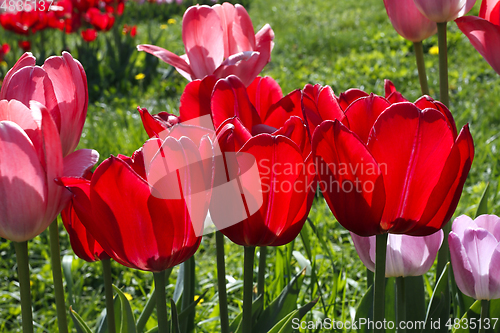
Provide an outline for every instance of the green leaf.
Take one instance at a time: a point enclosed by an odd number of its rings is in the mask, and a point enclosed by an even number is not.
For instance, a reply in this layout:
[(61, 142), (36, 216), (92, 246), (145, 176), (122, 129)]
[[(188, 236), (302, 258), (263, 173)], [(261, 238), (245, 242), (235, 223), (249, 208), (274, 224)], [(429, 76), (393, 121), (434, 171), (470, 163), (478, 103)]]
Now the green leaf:
[[(385, 299), (385, 316), (384, 318), (388, 321), (396, 322), (396, 280), (395, 276), (390, 278), (386, 278)], [(395, 333), (396, 331), (395, 327), (392, 329), (386, 328), (386, 333)]]
[[(476, 324), (480, 318), (481, 305), (481, 301), (477, 299), (470, 307), (467, 311), (462, 317), (460, 322), (461, 324), (459, 328), (451, 330), (454, 333), (478, 333), (477, 325), (475, 329), (465, 328), (465, 323), (469, 323), (469, 327), (475, 320)], [(490, 325), (491, 325), (490, 329), (486, 329), (487, 333), (500, 333), (500, 321), (498, 319), (500, 312), (500, 299), (490, 300), (489, 309), (489, 317), (491, 320)]]
[(67, 284), (68, 297), (70, 305), (70, 306), (74, 306), (73, 285), (73, 280), (71, 270), (73, 260), (73, 256), (71, 255), (64, 255), (62, 259), (62, 260), (61, 264), (64, 276), (65, 279)]
[(424, 321), (426, 312), (425, 311), (426, 304), (425, 303), (425, 291), (423, 277), (421, 276), (411, 276), (403, 278), (405, 279), (404, 285), (405, 284), (406, 312), (406, 322), (412, 321), (413, 322)]
[[(253, 301), (252, 306), (252, 321), (255, 322), (260, 315), (262, 311), (263, 305), (263, 298), (261, 294), (258, 298)], [(242, 319), (242, 312), (240, 312), (235, 319), (231, 322), (229, 326), (231, 332), (237, 333), (241, 333), (242, 331), (241, 323)]]
[[(448, 332), (448, 330), (445, 324), (446, 324), (449, 318), (450, 300), (448, 289), (448, 273), (450, 265), (448, 261), (436, 285), (430, 301), (426, 315), (425, 324), (425, 328), (423, 332), (435, 331), (444, 332)], [(440, 325), (439, 329), (432, 324), (439, 321)]]
[(297, 308), (297, 300), (302, 284), (303, 279), (305, 275), (305, 270), (303, 270), (293, 278), (287, 286), (283, 289), (281, 293), (263, 312), (253, 330), (255, 332), (266, 332), (278, 323), (282, 319)]
[[(369, 320), (373, 320), (373, 285), (368, 288), (365, 294), (362, 298), (358, 306), (355, 317), (355, 321), (358, 322), (362, 319)], [(367, 326), (360, 326), (357, 332), (362, 333), (369, 332)]]
[(77, 333), (92, 333), (92, 332), (88, 326), (78, 314), (73, 310), (71, 306), (70, 307), (70, 315), (72, 319)]
[(483, 193), (476, 212), (475, 217), (477, 218), (479, 215), (488, 214), (488, 207), (489, 187), (489, 182), (488, 182)]
[[(280, 321), (276, 326), (271, 329), (268, 333), (291, 333), (295, 330), (293, 329), (294, 325), (292, 324), (299, 322), (304, 316), (308, 312), (313, 308), (316, 303), (317, 303), (318, 299), (315, 299), (299, 309), (294, 311)], [(275, 330), (279, 327), (279, 331)]]
[(115, 303), (114, 305), (115, 313), (116, 333), (137, 333), (135, 321), (129, 301), (120, 289), (113, 285), (113, 287), (117, 295), (115, 298)]
[(176, 305), (173, 299), (170, 299), (171, 307), (171, 332), (174, 333), (180, 333), (179, 320)]
[(207, 290), (194, 301), (185, 309), (180, 313), (178, 315), (179, 321), (182, 321), (187, 319), (189, 315), (190, 315), (195, 312), (194, 311), (197, 304), (204, 298), (208, 291), (209, 290)]

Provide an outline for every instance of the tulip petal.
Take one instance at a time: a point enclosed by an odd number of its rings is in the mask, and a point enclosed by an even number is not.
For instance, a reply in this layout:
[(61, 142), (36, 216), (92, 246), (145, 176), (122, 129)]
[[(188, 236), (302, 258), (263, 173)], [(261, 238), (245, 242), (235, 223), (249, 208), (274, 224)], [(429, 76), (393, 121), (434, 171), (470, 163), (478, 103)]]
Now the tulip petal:
[(490, 22), (495, 25), (499, 26), (500, 24), (500, 3), (496, 0), (483, 0), (481, 4), (480, 10), (479, 13), (479, 17), (484, 19)]
[(423, 112), (411, 103), (400, 103), (392, 105), (383, 112), (375, 123), (368, 139), (368, 148), (380, 165), (385, 167), (384, 182), (387, 198), (381, 227), (394, 233), (405, 233), (413, 227), (417, 222), (423, 225), (427, 222), (421, 220), (427, 201), (438, 181), (448, 156), (453, 146), (453, 140), (452, 133), (444, 117), (437, 110), (428, 109)]
[(323, 120), (333, 120), (337, 119), (342, 122), (346, 121), (344, 112), (341, 108), (337, 99), (331, 87), (327, 86), (321, 87), (318, 83), (314, 86), (307, 84), (302, 91), (302, 107), (304, 115), (304, 119), (306, 120), (311, 137), (316, 127), (320, 125)]
[(362, 142), (366, 143), (373, 125), (381, 113), (387, 109), (391, 104), (386, 99), (371, 93), (368, 97), (362, 97), (351, 103), (345, 111), (345, 115), (348, 120), (349, 128), (351, 131), (358, 135)]
[(30, 139), (18, 125), (10, 121), (0, 121), (0, 128), (0, 174), (0, 210), (0, 237), (19, 242), (26, 241), (34, 237), (46, 229), (48, 225), (44, 219), (46, 207), (47, 194), (45, 174), (34, 147)]
[(417, 8), (412, 0), (384, 0), (385, 7), (390, 20), (396, 31), (404, 38), (413, 42), (420, 42), (435, 34), (437, 31), (437, 27), (436, 23), (426, 18)]
[(146, 44), (142, 44), (137, 46), (137, 51), (144, 51), (157, 57), (161, 60), (169, 64), (177, 69), (182, 71), (189, 75), (189, 80), (197, 79), (194, 73), (193, 73), (189, 64), (186, 60), (171, 52), (158, 46)]
[(486, 215), (481, 215), (477, 217), (474, 221), (477, 225), (477, 227), (482, 228), (486, 230), (492, 234), (497, 240), (499, 243), (500, 241), (500, 219), (498, 216), (494, 215), (490, 215), (484, 214)]
[(182, 36), (191, 69), (193, 75), (192, 79), (201, 79), (208, 75), (213, 74), (214, 72), (224, 60), (224, 54), (223, 29), (221, 25), (221, 20), (217, 14), (217, 12), (210, 7), (206, 6), (193, 6), (187, 9), (183, 17)]
[(448, 108), (444, 104), (440, 102), (435, 100), (428, 96), (422, 96), (414, 103), (419, 109), (423, 110), (427, 108), (431, 108), (437, 110), (442, 113), (448, 122), (449, 126), (453, 133), (453, 138), (456, 139), (458, 135), (456, 124), (452, 115)]
[(500, 74), (500, 57), (498, 57), (500, 41), (500, 27), (484, 19), (472, 16), (467, 16), (455, 20), (459, 28), (468, 38), (473, 46), (477, 50), (496, 72)]
[(82, 177), (98, 162), (99, 158), (99, 154), (97, 151), (90, 149), (81, 149), (76, 151), (75, 151), (63, 159), (63, 173), (65, 177)]
[(41, 121), (41, 115), (38, 109), (30, 109), (22, 103), (14, 99), (9, 101), (5, 100), (0, 100), (0, 121), (8, 120), (13, 122), (20, 126), (28, 136), (32, 142), (39, 155), (42, 156), (42, 145), (40, 129)]
[[(376, 241), (375, 237), (363, 237), (356, 234), (352, 232), (350, 232), (353, 242), (355, 248), (358, 255), (363, 263), (370, 271), (375, 272), (375, 263), (370, 254), (370, 253), (376, 247), (375, 241)], [(386, 259), (386, 266), (388, 263)], [(391, 235), (389, 233), (389, 238)], [(386, 271), (387, 273), (387, 266)]]
[(294, 116), (299, 118), (303, 120), (303, 113), (301, 105), (301, 92), (297, 89), (288, 94), (281, 99), (276, 103), (271, 106), (265, 113), (261, 113), (260, 116), (264, 124), (275, 128), (279, 128), (283, 126), (287, 120)]
[(461, 215), (454, 220), (452, 224), (452, 231), (461, 239), (463, 239), (464, 233), (466, 229), (470, 228), (474, 228), (474, 229), (478, 228), (478, 226), (474, 220), (468, 216), (466, 215)]
[[(385, 98), (392, 104), (400, 102), (407, 102), (409, 101), (405, 98), (403, 96), (400, 92), (398, 92), (392, 81), (391, 81), (387, 79), (384, 80)], [(383, 0), (386, 1), (393, 1), (391, 0)], [(414, 0), (409, 0), (412, 1)], [(386, 7), (387, 9), (387, 4)]]
[(145, 128), (146, 132), (150, 138), (156, 137), (160, 137), (160, 133), (162, 133), (165, 131), (169, 132), (169, 129), (162, 123), (164, 122), (159, 121), (152, 116), (148, 111), (146, 108), (138, 108), (144, 128)]
[(468, 254), (462, 244), (461, 239), (458, 235), (453, 232), (451, 232), (448, 239), (450, 252), (450, 257), (453, 269), (456, 284), (461, 291), (467, 296), (475, 298), (475, 292), (474, 288), (475, 282), (470, 261), (469, 260)]
[(217, 79), (214, 75), (210, 75), (201, 80), (195, 80), (187, 84), (180, 98), (180, 103), (179, 112), (182, 122), (189, 120), (199, 118), (206, 115), (211, 115), (211, 99), (213, 90), (216, 83)]
[(500, 298), (500, 242), (496, 247), (492, 255), (489, 268), (489, 299), (496, 299)]
[(381, 233), (383, 230), (380, 225), (380, 221), (384, 208), (386, 197), (383, 182), (383, 175), (378, 163), (365, 146), (353, 132), (349, 131), (346, 127), (337, 121), (324, 121), (315, 131), (312, 141), (312, 150), (321, 190), (330, 208), (337, 219), (345, 228), (361, 236), (369, 236)]
[(302, 153), (305, 160), (311, 152), (311, 146), (306, 126), (300, 118), (296, 116), (291, 116), (280, 129), (273, 133), (273, 135), (282, 135), (287, 137), (291, 139), (297, 146)]
[(252, 105), (254, 106), (261, 119), (265, 118), (262, 116), (265, 115), (271, 107), (274, 104), (281, 100), (283, 94), (281, 88), (277, 82), (272, 78), (268, 76), (264, 77), (256, 77), (252, 84), (247, 87), (247, 91), (249, 99)]
[(369, 94), (361, 90), (353, 88), (351, 88), (344, 92), (339, 95), (338, 100), (340, 107), (345, 111), (351, 103), (352, 103), (358, 99), (364, 97), (369, 96)]
[(2, 86), (0, 92), (0, 99), (7, 99), (7, 95), (6, 90), (9, 85), (13, 75), (19, 70), (24, 67), (32, 67), (36, 65), (36, 58), (30, 53), (32, 52), (26, 52), (20, 57), (16, 63), (7, 73), (2, 83)]

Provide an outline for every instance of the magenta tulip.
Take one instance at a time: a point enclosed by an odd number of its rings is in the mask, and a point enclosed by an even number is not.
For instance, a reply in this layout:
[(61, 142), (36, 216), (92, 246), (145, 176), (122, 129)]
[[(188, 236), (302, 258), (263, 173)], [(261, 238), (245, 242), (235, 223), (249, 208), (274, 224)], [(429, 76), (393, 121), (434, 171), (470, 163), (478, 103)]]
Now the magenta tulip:
[(420, 42), (435, 34), (437, 31), (437, 26), (435, 22), (428, 19), (417, 9), (413, 0), (384, 0), (385, 7), (390, 20), (397, 33), (407, 40), (414, 42)]
[(500, 298), (500, 218), (494, 215), (482, 215), (473, 220), (469, 216), (462, 215), (455, 219), (452, 225), (452, 231), (449, 235), (449, 244), (452, 267), (457, 285), (464, 294), (478, 300), (487, 300)]
[(61, 140), (63, 156), (69, 155), (78, 145), (87, 113), (88, 95), (86, 75), (82, 65), (67, 52), (63, 52), (61, 57), (49, 57), (41, 67), (36, 66), (36, 60), (31, 53), (25, 53), (7, 74), (3, 82), (0, 93), (0, 99), (10, 100), (15, 99), (28, 106), (31, 100), (38, 101), (47, 108), (53, 119)]
[(456, 22), (459, 28), (468, 38), (474, 47), (498, 74), (500, 74), (500, 58), (498, 55), (500, 51), (500, 0), (483, 0), (479, 14), (479, 17), (471, 16), (462, 17), (456, 20)]
[(91, 150), (78, 150), (63, 158), (60, 139), (55, 122), (45, 107), (34, 101), (30, 103), (30, 109), (17, 100), (1, 100), (0, 106), (0, 237), (19, 242), (26, 241), (36, 236), (46, 229), (61, 211), (70, 199), (70, 193), (56, 184), (54, 179), (64, 176), (81, 176), (98, 161), (98, 152)]
[(471, 10), (477, 0), (413, 0), (416, 6), (424, 16), (425, 16), (430, 20), (439, 23), (452, 21), (459, 17), (464, 15)]
[[(439, 230), (438, 232), (424, 237), (417, 237), (405, 235), (389, 234), (388, 238), (386, 258), (386, 277), (397, 277), (420, 276), (427, 272), (433, 264), (444, 237), (443, 231)], [(375, 271), (375, 236), (367, 237), (361, 237), (351, 232), (351, 236), (356, 250), (360, 258), (366, 267), (371, 271)]]
[(251, 20), (244, 6), (225, 3), (221, 5), (217, 4), (212, 7), (196, 5), (188, 8), (183, 17), (182, 37), (185, 47), (186, 55), (178, 56), (169, 51), (155, 45), (139, 45), (138, 50), (147, 52), (156, 56), (165, 62), (173, 66), (185, 77), (189, 80), (202, 79), (206, 76), (213, 74), (218, 78), (222, 78), (232, 75), (236, 75), (248, 86), (270, 60), (271, 51), (273, 47), (274, 32), (267, 23), (256, 35)]

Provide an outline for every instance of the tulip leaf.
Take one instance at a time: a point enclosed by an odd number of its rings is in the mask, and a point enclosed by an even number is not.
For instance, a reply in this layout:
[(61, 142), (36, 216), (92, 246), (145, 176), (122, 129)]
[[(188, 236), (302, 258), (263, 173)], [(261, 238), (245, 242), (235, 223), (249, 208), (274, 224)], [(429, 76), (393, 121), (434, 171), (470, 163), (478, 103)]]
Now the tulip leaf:
[(71, 306), (70, 307), (70, 315), (74, 324), (75, 328), (77, 333), (92, 333), (92, 332), (88, 326), (78, 314), (73, 310)]
[[(361, 300), (356, 311), (355, 320), (357, 322), (359, 322), (361, 318), (365, 320), (373, 320), (373, 284), (367, 290)], [(370, 332), (366, 326), (361, 326), (357, 329), (359, 333), (365, 333)]]
[(276, 299), (272, 301), (270, 305), (263, 311), (257, 322), (253, 331), (258, 332), (267, 332), (281, 320), (291, 312), (297, 309), (297, 300), (305, 274), (305, 268), (293, 278)]
[(178, 318), (180, 322), (187, 319), (188, 316), (193, 313), (196, 306), (204, 297), (208, 291), (209, 290), (207, 290), (188, 306), (188, 307), (178, 314)]
[(425, 321), (425, 290), (423, 278), (422, 276), (410, 276), (404, 278), (405, 282), (405, 286), (406, 312), (406, 321), (416, 322)]
[(173, 295), (173, 298), (176, 304), (178, 303), (184, 289), (184, 278), (185, 263), (181, 263), (179, 266), (176, 283)]
[(129, 302), (125, 295), (120, 289), (113, 285), (113, 287), (117, 295), (115, 298), (114, 307), (115, 313), (116, 333), (137, 333), (134, 316)]
[(489, 182), (488, 182), (483, 193), (479, 203), (478, 206), (475, 217), (477, 218), (479, 216), (484, 214), (488, 214), (488, 207), (489, 187)]
[(171, 330), (169, 330), (173, 333), (180, 333), (179, 320), (176, 305), (173, 299), (170, 299), (171, 307)]
[[(263, 305), (263, 298), (261, 294), (258, 298), (253, 301), (252, 306), (252, 321), (255, 322), (257, 318), (258, 318), (262, 311)], [(231, 332), (237, 333), (241, 333), (242, 331), (241, 320), (242, 322), (242, 312), (237, 315), (237, 317), (230, 323), (229, 327)]]
[[(421, 332), (427, 332), (431, 331), (436, 332), (448, 332), (446, 324), (449, 318), (450, 300), (448, 289), (449, 285), (448, 281), (449, 261), (445, 267), (433, 291), (425, 318), (425, 329)], [(439, 327), (435, 326), (439, 323)]]
[(292, 333), (294, 330), (294, 324), (298, 323), (304, 316), (308, 312), (313, 308), (316, 303), (317, 303), (318, 299), (315, 299), (299, 309), (292, 312), (275, 325), (272, 329), (267, 332), (270, 333)]
[[(480, 317), (481, 305), (481, 301), (477, 299), (470, 307), (462, 317), (459, 323), (455, 324), (458, 326), (453, 327), (452, 333), (477, 333), (478, 331)], [(489, 301), (489, 308), (490, 328), (485, 330), (485, 332), (490, 333), (500, 333), (500, 323), (498, 319), (500, 312), (500, 299), (499, 299)]]
[(73, 259), (73, 255), (64, 255), (61, 264), (62, 268), (65, 280), (66, 280), (68, 295), (70, 306), (74, 306), (73, 284), (73, 279), (72, 275), (71, 270)]

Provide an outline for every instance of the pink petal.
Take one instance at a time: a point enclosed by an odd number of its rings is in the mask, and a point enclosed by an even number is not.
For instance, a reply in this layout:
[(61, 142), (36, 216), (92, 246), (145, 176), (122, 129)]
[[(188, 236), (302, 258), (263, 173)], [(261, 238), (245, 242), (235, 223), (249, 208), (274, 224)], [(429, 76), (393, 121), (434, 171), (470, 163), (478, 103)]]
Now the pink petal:
[(7, 73), (2, 83), (2, 85), (0, 93), (0, 99), (7, 99), (6, 94), (6, 89), (9, 85), (12, 77), (17, 71), (24, 67), (32, 67), (36, 65), (36, 58), (29, 52), (25, 52), (19, 59), (16, 63)]
[(477, 226), (486, 230), (492, 234), (497, 240), (499, 243), (500, 241), (500, 219), (498, 216), (494, 215), (490, 215), (484, 214), (486, 215), (481, 215), (477, 217), (474, 221), (477, 225)]
[(390, 20), (396, 31), (404, 38), (413, 42), (419, 42), (431, 36), (437, 32), (437, 26), (435, 22), (431, 21), (421, 14), (412, 0), (384, 0), (385, 7)]
[(137, 46), (138, 51), (144, 51), (153, 55), (157, 57), (161, 60), (175, 67), (176, 69), (181, 70), (186, 73), (190, 76), (190, 80), (198, 78), (199, 77), (194, 77), (194, 75), (189, 64), (185, 60), (169, 51), (160, 47), (153, 45), (146, 44), (142, 44)]
[(448, 239), (449, 243), (450, 255), (450, 259), (452, 264), (455, 280), (459, 289), (467, 296), (475, 298), (476, 294), (474, 288), (475, 282), (469, 257), (465, 250), (460, 237), (453, 232), (451, 232)]
[(480, 10), (479, 13), (479, 17), (484, 19), (490, 22), (495, 25), (500, 25), (500, 2), (497, 0), (483, 0), (481, 4)]
[(496, 299), (500, 298), (500, 242), (496, 247), (492, 255), (488, 274), (490, 279), (489, 284), (489, 299)]
[(81, 149), (76, 151), (75, 151), (63, 159), (63, 173), (64, 177), (82, 177), (98, 162), (99, 158), (99, 154), (97, 151), (90, 149)]

